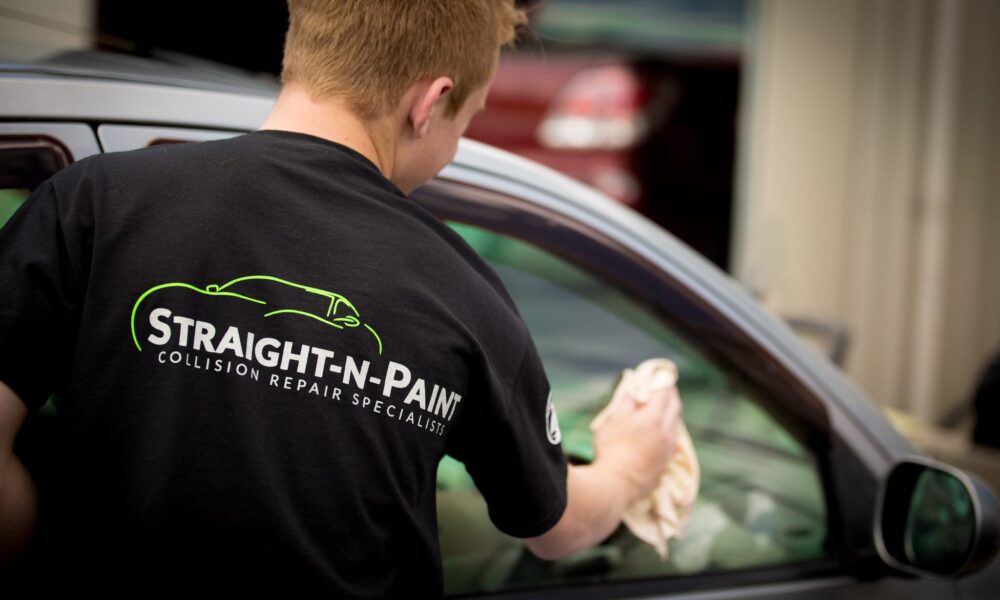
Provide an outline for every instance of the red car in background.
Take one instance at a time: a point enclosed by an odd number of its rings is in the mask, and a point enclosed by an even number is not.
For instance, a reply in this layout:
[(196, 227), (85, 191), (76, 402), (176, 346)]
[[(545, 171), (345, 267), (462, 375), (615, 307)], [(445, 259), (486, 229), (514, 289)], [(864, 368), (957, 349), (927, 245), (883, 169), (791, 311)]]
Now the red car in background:
[(727, 268), (730, 240), (739, 80), (746, 11), (744, 0), (545, 0), (528, 6), (532, 26), (517, 50), (503, 55), (488, 101), (488, 110), (473, 121), (466, 135), (548, 165), (597, 188), (664, 226), (722, 268)]

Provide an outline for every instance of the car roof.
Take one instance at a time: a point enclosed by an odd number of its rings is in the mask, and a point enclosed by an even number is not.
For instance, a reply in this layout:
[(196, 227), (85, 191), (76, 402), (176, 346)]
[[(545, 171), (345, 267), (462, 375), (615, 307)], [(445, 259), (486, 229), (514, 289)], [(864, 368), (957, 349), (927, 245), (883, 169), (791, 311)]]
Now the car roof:
[(96, 71), (87, 67), (63, 66), (56, 67), (6, 63), (0, 63), (0, 106), (4, 119), (78, 121), (101, 123), (106, 122), (205, 128), (244, 131), (256, 128), (265, 118), (277, 96), (278, 88), (265, 92), (258, 88), (248, 91), (247, 87), (228, 85), (202, 85), (193, 79), (185, 79), (183, 85), (176, 84), (172, 78), (158, 75), (139, 75), (120, 70)]
[(86, 50), (59, 51), (36, 60), (6, 60), (0, 57), (0, 71), (6, 74), (45, 75), (54, 77), (85, 78), (96, 80), (131, 82), (186, 88), (245, 93), (267, 96), (274, 96), (279, 88), (278, 78), (271, 73), (256, 73), (177, 52), (157, 50), (156, 57), (144, 57), (118, 53)]

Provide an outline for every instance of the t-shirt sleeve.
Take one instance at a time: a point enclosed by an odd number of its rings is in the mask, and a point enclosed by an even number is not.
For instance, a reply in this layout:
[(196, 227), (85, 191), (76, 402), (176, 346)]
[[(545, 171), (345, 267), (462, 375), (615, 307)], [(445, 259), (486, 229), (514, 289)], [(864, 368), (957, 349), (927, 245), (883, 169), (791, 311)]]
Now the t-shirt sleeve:
[(49, 179), (36, 189), (0, 231), (0, 290), (4, 291), (0, 309), (0, 379), (18, 395), (33, 414), (62, 383), (76, 331), (77, 294), (78, 284), (74, 275), (58, 200), (53, 183)]
[(527, 340), (524, 351), (512, 378), (507, 382), (496, 372), (489, 373), (486, 389), (495, 389), (470, 403), (467, 418), (457, 425), (460, 430), (453, 440), (449, 453), (464, 464), (487, 503), (491, 520), (499, 530), (516, 537), (533, 537), (545, 533), (561, 518), (566, 506), (567, 461), (561, 447), (558, 423), (551, 400), (551, 388), (535, 346), (525, 332)]

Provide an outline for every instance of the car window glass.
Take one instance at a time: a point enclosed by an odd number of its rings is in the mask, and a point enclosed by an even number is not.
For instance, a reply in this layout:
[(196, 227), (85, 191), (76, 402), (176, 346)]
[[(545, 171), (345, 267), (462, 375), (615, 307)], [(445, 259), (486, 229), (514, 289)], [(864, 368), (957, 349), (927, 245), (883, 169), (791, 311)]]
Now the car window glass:
[(622, 528), (600, 547), (553, 563), (537, 560), (519, 542), (496, 531), (489, 522), (485, 506), (461, 464), (447, 457), (440, 465), (438, 483), (440, 541), (448, 594), (462, 594), (586, 580), (613, 580), (708, 573), (798, 562), (826, 556), (827, 513), (817, 458), (783, 419), (781, 425), (761, 406), (759, 393), (742, 386), (743, 378), (724, 365), (716, 364), (661, 320), (656, 311), (581, 268), (533, 245), (471, 226), (450, 223), (497, 271), (529, 326), (551, 381), (565, 449), (571, 460), (585, 462), (593, 459), (589, 422), (608, 401), (623, 368), (634, 366), (645, 359), (664, 355), (679, 366), (685, 420), (697, 451), (702, 477), (699, 497), (683, 539), (671, 542), (668, 560), (662, 561), (653, 550)]
[(30, 193), (30, 190), (18, 188), (10, 188), (6, 189), (0, 189), (0, 228), (2, 228), (21, 205)]

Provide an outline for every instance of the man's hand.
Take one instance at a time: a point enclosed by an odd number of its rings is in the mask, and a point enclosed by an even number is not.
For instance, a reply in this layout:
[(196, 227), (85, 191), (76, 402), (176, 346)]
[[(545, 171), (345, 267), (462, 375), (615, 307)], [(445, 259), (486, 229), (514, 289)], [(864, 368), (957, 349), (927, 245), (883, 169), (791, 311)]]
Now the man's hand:
[(627, 507), (656, 488), (666, 469), (676, 441), (681, 412), (681, 403), (676, 385), (653, 393), (647, 402), (641, 403), (630, 398), (611, 409), (594, 434), (595, 460), (588, 466), (571, 466), (568, 472), (566, 510), (558, 523), (544, 535), (524, 540), (527, 547), (540, 558), (551, 560), (591, 547), (602, 541), (617, 528)]
[(25, 548), (31, 537), (37, 511), (37, 492), (33, 481), (24, 466), (13, 453), (13, 445), (17, 434), (27, 415), (27, 408), (16, 394), (4, 383), (0, 381), (0, 563), (12, 560)]
[(627, 505), (649, 494), (655, 489), (667, 467), (675, 445), (681, 416), (681, 402), (676, 385), (655, 392), (646, 403), (641, 403), (632, 398), (613, 409), (594, 434), (595, 462), (621, 477), (626, 491)]

